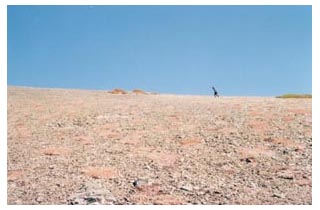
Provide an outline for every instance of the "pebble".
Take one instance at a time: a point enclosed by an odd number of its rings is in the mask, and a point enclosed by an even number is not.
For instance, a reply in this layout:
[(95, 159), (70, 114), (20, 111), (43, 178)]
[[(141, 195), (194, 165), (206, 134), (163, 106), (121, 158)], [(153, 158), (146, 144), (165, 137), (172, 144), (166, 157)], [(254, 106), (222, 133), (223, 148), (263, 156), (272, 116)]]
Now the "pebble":
[(283, 171), (281, 172), (280, 172), (277, 174), (279, 178), (288, 179), (289, 180), (293, 180), (294, 178), (294, 176), (293, 172), (289, 171)]
[(133, 184), (134, 187), (139, 188), (143, 187), (144, 185), (148, 185), (149, 181), (146, 179), (137, 179), (135, 180), (134, 180), (132, 184)]
[(185, 184), (180, 187), (181, 190), (189, 191), (193, 191), (193, 186), (190, 184)]
[(41, 203), (46, 199), (42, 196), (40, 196), (36, 198), (36, 201), (40, 203)]
[(280, 198), (285, 198), (285, 195), (281, 193), (275, 193), (271, 196), (273, 197)]

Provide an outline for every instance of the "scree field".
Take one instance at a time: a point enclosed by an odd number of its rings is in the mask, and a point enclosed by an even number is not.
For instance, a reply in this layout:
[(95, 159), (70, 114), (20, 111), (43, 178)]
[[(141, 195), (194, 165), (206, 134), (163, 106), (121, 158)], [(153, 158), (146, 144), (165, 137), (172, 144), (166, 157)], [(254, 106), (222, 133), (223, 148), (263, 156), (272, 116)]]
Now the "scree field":
[(312, 204), (312, 99), (286, 99), (271, 97), (223, 97), (161, 94), (153, 94), (142, 91), (131, 92), (25, 88), (9, 86), (7, 106), (7, 176), (8, 204)]

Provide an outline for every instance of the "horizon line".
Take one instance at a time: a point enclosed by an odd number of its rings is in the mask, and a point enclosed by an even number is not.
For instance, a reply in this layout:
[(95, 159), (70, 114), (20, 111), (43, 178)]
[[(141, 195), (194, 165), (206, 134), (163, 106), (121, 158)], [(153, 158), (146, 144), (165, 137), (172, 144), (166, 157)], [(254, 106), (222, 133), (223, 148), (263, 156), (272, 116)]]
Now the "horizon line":
[[(110, 91), (116, 89), (121, 89), (125, 91), (131, 92), (134, 90), (141, 90), (146, 92), (146, 93), (166, 95), (175, 95), (180, 96), (178, 95), (195, 96), (214, 96), (214, 94), (187, 94), (171, 93), (165, 92), (167, 93), (162, 92), (152, 91), (145, 90), (140, 88), (136, 88), (131, 90), (128, 90), (123, 88), (117, 87), (110, 89), (97, 89), (85, 88), (81, 88), (55, 87), (43, 87), (35, 86), (15, 85), (11, 85), (7, 84), (7, 88), (10, 87), (22, 88), (35, 89), (44, 89), (63, 90), (71, 90), (90, 91)], [(277, 95), (262, 96), (260, 95), (220, 95), (220, 97), (277, 97)], [(300, 93), (303, 94), (308, 94), (312, 95), (313, 94), (307, 93)], [(286, 94), (296, 94), (294, 93), (283, 93)]]

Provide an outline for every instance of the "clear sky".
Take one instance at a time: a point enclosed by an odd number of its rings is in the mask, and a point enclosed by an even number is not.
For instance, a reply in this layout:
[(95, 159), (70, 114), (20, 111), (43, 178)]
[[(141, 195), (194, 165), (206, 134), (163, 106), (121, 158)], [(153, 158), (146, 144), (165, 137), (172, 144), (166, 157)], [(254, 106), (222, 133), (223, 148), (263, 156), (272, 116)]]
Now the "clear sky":
[(312, 35), (312, 6), (8, 6), (8, 85), (57, 88), (67, 88), (109, 90), (115, 88), (122, 88), (127, 90), (138, 89), (162, 93), (208, 95), (212, 94), (211, 86), (214, 85), (221, 95), (232, 96), (272, 96), (288, 93), (312, 93)]

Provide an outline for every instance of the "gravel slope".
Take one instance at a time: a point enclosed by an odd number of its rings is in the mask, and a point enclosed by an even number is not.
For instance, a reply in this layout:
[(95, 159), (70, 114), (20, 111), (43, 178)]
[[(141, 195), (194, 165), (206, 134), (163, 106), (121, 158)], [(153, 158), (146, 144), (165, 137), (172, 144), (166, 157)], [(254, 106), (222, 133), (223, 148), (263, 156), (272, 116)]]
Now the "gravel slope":
[(116, 95), (101, 91), (91, 91), (8, 87), (8, 163), (8, 204), (312, 204), (312, 106), (311, 99), (279, 99), (268, 97), (225, 97), (215, 98), (206, 96), (151, 95), (137, 94)]

